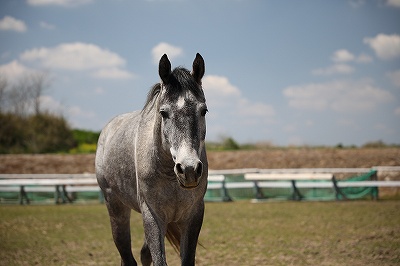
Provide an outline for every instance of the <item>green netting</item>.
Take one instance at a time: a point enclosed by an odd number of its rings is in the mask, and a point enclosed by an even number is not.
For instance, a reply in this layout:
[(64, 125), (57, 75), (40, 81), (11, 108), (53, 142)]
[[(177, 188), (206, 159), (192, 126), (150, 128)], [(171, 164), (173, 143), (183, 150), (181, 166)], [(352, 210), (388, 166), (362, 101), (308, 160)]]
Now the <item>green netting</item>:
[(334, 189), (332, 188), (313, 188), (309, 189), (303, 188), (305, 189), (299, 189), (301, 194), (304, 196), (303, 200), (335, 200), (336, 198), (336, 193)]
[[(29, 203), (41, 203), (54, 202), (55, 200), (54, 196), (55, 194), (51, 192), (26, 192), (26, 195), (29, 200)], [(21, 197), (21, 196), (20, 192), (0, 192), (0, 203), (20, 203)], [(24, 203), (28, 203), (25, 197), (23, 200)]]
[[(256, 198), (261, 199), (267, 199), (282, 200), (293, 199), (294, 192), (293, 188), (260, 188), (258, 191), (254, 186), (249, 188), (208, 189), (205, 195), (205, 201), (220, 201), (252, 199)], [(361, 199), (367, 197), (378, 198), (378, 187), (360, 187), (358, 188), (341, 188), (339, 193), (333, 188), (302, 188), (298, 189), (302, 200), (324, 200), (347, 199)], [(31, 203), (54, 203), (55, 201), (62, 202), (62, 198), (54, 192), (27, 192), (27, 196)], [(76, 192), (72, 193), (68, 193), (68, 197), (75, 202), (80, 202), (102, 200), (102, 195), (98, 192)], [(17, 187), (13, 192), (0, 192), (0, 203), (19, 203), (21, 195)], [(374, 170), (364, 174), (351, 177), (344, 181), (359, 181), (376, 180), (377, 172)], [(225, 183), (236, 182), (250, 182), (245, 180), (243, 175), (234, 175), (226, 177)], [(209, 184), (215, 183), (220, 184), (220, 182), (210, 182)], [(321, 181), (307, 181), (310, 182), (323, 182)], [(64, 198), (67, 203), (68, 199)], [(25, 198), (23, 203), (26, 203)]]
[[(376, 187), (357, 187), (351, 188), (340, 188), (341, 194), (338, 195), (340, 200), (341, 199), (345, 198), (350, 199), (360, 199), (369, 196), (373, 198), (377, 198), (378, 196), (378, 188)], [(347, 181), (359, 181), (376, 180), (377, 178), (377, 171), (375, 170), (371, 170), (371, 171), (362, 175), (352, 177), (346, 180)]]
[[(205, 200), (208, 201), (224, 200), (228, 197), (234, 200), (252, 199), (285, 200), (291, 199), (295, 196), (293, 188), (260, 188), (258, 192), (255, 188), (229, 188), (224, 191), (221, 189), (216, 189), (208, 190), (205, 196)], [(325, 201), (340, 199), (360, 199), (368, 197), (377, 198), (378, 194), (378, 187), (340, 188), (340, 194), (333, 188), (298, 188), (302, 200), (308, 200)], [(377, 171), (373, 170), (370, 172), (348, 178), (341, 181), (359, 181), (376, 180)], [(237, 175), (233, 176), (227, 176), (225, 181), (226, 183), (233, 182), (249, 182), (245, 180), (243, 175)], [(312, 180), (314, 181), (301, 181), (304, 182), (327, 182), (325, 181)]]
[[(69, 202), (68, 198), (73, 202), (79, 202), (96, 201), (103, 200), (102, 194), (99, 192), (76, 192), (68, 193), (68, 197), (66, 197), (60, 194), (56, 194), (55, 192), (26, 192), (26, 195), (29, 200), (29, 204), (39, 204), (56, 203), (54, 202), (60, 203), (64, 203)], [(20, 203), (21, 199), (21, 193), (18, 191), (12, 192), (0, 192), (0, 203), (13, 204)], [(28, 203), (25, 197), (22, 199), (24, 204)]]

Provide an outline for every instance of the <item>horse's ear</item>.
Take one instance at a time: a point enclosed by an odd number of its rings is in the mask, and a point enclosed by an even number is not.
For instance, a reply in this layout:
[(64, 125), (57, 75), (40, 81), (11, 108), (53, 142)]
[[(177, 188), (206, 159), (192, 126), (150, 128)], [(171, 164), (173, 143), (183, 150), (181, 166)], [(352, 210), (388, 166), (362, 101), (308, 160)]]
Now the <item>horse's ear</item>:
[(203, 57), (198, 53), (197, 53), (193, 63), (193, 66), (192, 75), (195, 79), (197, 83), (201, 85), (201, 80), (204, 75), (205, 71), (205, 65)]
[(168, 84), (169, 80), (169, 77), (171, 73), (171, 64), (166, 54), (164, 54), (161, 58), (159, 64), (159, 75), (161, 79), (164, 84)]

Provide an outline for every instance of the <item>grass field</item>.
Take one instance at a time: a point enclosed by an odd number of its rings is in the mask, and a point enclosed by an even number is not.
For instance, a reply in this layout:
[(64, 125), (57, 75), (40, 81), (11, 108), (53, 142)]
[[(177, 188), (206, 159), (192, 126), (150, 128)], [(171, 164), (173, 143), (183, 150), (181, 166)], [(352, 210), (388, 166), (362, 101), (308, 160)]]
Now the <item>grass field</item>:
[[(400, 265), (400, 201), (353, 201), (351, 202), (281, 202), (252, 204), (248, 202), (222, 203), (207, 203), (205, 219), (200, 238), (203, 247), (198, 246), (197, 265), (377, 265)], [(0, 206), (0, 265), (119, 265), (119, 256), (112, 240), (107, 212), (104, 205), (73, 205), (51, 206)], [(143, 230), (140, 216), (133, 213), (132, 218), (133, 251), (137, 259), (143, 238)], [(167, 249), (169, 265), (180, 265), (178, 258), (168, 243)]]

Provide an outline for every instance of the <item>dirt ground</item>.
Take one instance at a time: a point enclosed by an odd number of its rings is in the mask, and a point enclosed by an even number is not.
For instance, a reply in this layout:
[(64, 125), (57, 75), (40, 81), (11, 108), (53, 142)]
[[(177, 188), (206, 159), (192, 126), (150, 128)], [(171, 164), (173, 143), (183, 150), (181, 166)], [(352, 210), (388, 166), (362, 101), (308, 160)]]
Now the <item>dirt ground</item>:
[[(369, 168), (373, 166), (400, 166), (400, 148), (370, 149), (345, 149), (323, 148), (302, 148), (300, 149), (289, 148), (285, 149), (251, 150), (236, 151), (208, 152), (209, 169), (222, 169), (259, 168)], [(66, 174), (89, 173), (94, 173), (94, 154), (74, 155), (40, 154), (35, 155), (0, 155), (0, 173), (30, 174), (39, 173), (61, 173)]]

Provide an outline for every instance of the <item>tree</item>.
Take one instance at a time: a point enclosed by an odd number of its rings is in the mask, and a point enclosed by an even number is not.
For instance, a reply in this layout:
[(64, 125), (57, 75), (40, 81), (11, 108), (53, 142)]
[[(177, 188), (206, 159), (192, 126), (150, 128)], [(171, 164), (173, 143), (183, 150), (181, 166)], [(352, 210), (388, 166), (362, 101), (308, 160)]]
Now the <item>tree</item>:
[(1, 114), (4, 104), (5, 98), (5, 94), (8, 83), (6, 77), (0, 74), (0, 112)]
[(49, 88), (50, 82), (49, 76), (47, 72), (40, 72), (36, 71), (24, 75), (17, 80), (10, 84), (4, 76), (0, 76), (0, 111), (7, 111), (19, 116), (27, 116), (32, 113), (39, 114), (42, 112), (41, 107), (41, 97), (45, 91)]
[(30, 90), (31, 96), (33, 99), (34, 110), (36, 115), (39, 115), (41, 111), (42, 111), (40, 107), (41, 107), (40, 97), (42, 96), (46, 89), (48, 89), (50, 85), (50, 81), (47, 72), (37, 72), (37, 73), (29, 75), (28, 77), (30, 86)]
[(17, 80), (10, 84), (4, 76), (0, 76), (0, 153), (37, 153), (60, 152), (66, 152), (76, 146), (72, 131), (64, 117), (59, 115), (54, 115), (45, 110), (42, 110), (41, 101), (41, 97), (46, 89), (49, 87), (49, 80), (47, 72), (32, 72), (21, 77)]
[(228, 137), (223, 140), (222, 145), (223, 149), (228, 150), (236, 150), (240, 149), (240, 147), (238, 143), (231, 137)]

